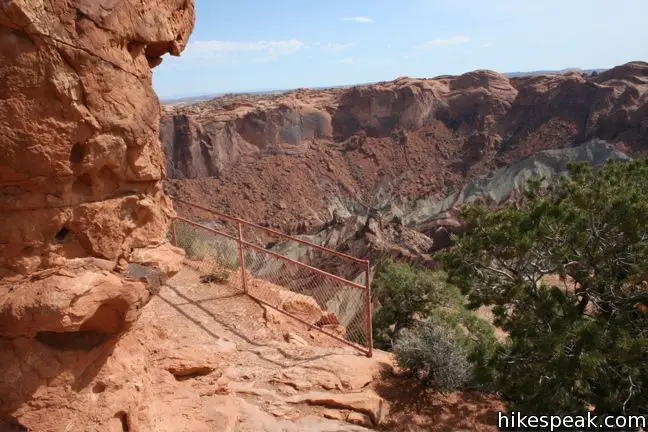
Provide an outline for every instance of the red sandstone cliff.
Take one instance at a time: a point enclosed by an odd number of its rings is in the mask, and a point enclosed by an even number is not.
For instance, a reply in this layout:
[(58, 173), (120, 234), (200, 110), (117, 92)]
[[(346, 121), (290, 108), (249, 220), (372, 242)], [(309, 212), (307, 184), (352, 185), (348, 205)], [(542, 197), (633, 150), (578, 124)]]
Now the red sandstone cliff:
[(429, 79), (400, 78), (395, 81), (345, 89), (325, 90), (296, 90), (282, 95), (225, 97), (185, 107), (167, 108), (162, 120), (161, 135), (167, 158), (167, 167), (170, 191), (258, 221), (284, 227), (305, 221), (315, 225), (327, 219), (327, 199), (343, 199), (369, 206), (395, 198), (442, 197), (470, 177), (519, 160), (541, 150), (569, 147), (596, 138), (607, 140), (630, 154), (645, 154), (648, 147), (648, 63), (632, 62), (593, 76), (576, 73), (510, 79), (492, 71), (475, 71), (460, 76)]
[[(33, 430), (106, 430), (115, 413), (110, 403), (89, 405), (86, 396), (79, 396), (106, 362), (120, 334), (134, 324), (157, 282), (178, 270), (182, 255), (166, 244), (165, 235), (172, 208), (162, 189), (164, 157), (159, 144), (160, 105), (151, 85), (151, 70), (167, 52), (179, 56), (195, 23), (192, 0), (103, 1), (81, 0), (46, 2), (23, 0), (0, 0), (0, 227), (0, 429), (19, 422)], [(78, 413), (72, 429), (60, 422), (73, 412)]]
[(93, 256), (114, 260), (136, 248), (162, 241), (170, 207), (159, 186), (164, 172), (164, 159), (158, 143), (159, 102), (151, 86), (151, 66), (159, 62), (159, 56), (169, 52), (178, 54), (185, 44), (192, 27), (193, 6), (185, 0), (165, 0), (141, 2), (107, 1), (99, 2), (79, 0), (71, 2), (51, 2), (46, 5), (27, 1), (3, 1), (0, 5), (0, 78), (3, 84), (0, 95), (0, 133), (3, 155), (0, 161), (0, 267), (26, 273), (53, 264), (57, 258)]

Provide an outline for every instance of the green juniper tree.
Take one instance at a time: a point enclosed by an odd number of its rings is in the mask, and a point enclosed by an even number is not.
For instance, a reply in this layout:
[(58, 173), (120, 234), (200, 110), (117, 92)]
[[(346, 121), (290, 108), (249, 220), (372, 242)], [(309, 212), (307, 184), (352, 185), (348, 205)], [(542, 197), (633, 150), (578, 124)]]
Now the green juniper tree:
[(528, 412), (573, 414), (593, 407), (597, 413), (647, 415), (648, 411), (648, 277), (648, 161), (637, 161), (630, 163), (610, 162), (596, 172), (584, 164), (569, 166), (570, 174), (544, 187), (540, 178), (530, 182), (522, 208), (503, 208), (492, 212), (482, 206), (468, 206), (461, 212), (467, 231), (450, 251), (440, 254), (451, 283), (456, 285), (467, 295), (472, 306), (488, 305), (493, 307), (496, 324), (509, 333), (510, 340), (497, 358), (497, 386), (512, 409)]

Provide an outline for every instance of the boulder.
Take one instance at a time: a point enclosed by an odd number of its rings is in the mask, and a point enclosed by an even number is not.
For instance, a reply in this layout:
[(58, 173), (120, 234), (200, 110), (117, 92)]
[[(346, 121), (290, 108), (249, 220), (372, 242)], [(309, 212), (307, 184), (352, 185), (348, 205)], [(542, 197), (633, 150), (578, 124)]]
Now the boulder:
[(164, 243), (164, 244), (135, 249), (131, 253), (129, 261), (141, 265), (154, 268), (161, 272), (164, 276), (167, 279), (175, 275), (180, 269), (184, 260), (185, 252), (183, 249)]
[[(275, 307), (311, 324), (317, 323), (322, 317), (324, 312), (313, 297), (307, 295), (296, 293), (274, 284), (260, 279), (256, 279), (248, 283), (248, 292), (253, 296), (259, 298)], [(266, 318), (270, 320), (277, 320), (281, 318), (266, 309), (270, 313), (266, 313)]]
[(104, 270), (68, 269), (60, 269), (43, 279), (11, 284), (0, 284), (0, 337), (35, 337), (46, 332), (54, 333), (93, 332), (109, 335), (115, 335), (128, 329), (136, 319), (142, 306), (146, 303), (149, 297), (149, 292), (143, 283), (135, 281), (127, 281), (114, 273)]

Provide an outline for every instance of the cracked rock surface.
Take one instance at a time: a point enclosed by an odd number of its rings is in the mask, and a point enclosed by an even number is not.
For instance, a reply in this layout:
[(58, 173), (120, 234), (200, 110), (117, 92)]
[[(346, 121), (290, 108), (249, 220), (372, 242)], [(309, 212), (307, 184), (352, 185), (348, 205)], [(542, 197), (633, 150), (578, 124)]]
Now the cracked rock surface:
[(121, 1), (117, 0), (78, 0), (68, 1), (0, 0), (0, 145), (3, 149), (0, 162), (0, 273), (14, 272), (25, 274), (58, 264), (57, 259), (92, 256), (112, 260), (128, 254), (131, 248), (139, 248), (162, 242), (172, 207), (162, 191), (160, 182), (164, 174), (164, 160), (158, 137), (160, 106), (151, 84), (151, 68), (159, 63), (163, 54), (180, 55), (194, 25), (193, 1), (173, 0)]
[[(391, 358), (380, 351), (371, 360), (349, 348), (343, 348), (321, 333), (314, 333), (286, 317), (270, 320), (261, 305), (241, 293), (237, 286), (201, 283), (198, 272), (184, 266), (143, 308), (139, 319), (119, 339), (108, 334), (104, 343), (93, 345), (92, 334), (74, 336), (80, 340), (32, 339), (21, 337), (0, 340), (0, 410), (11, 410), (13, 422), (29, 430), (53, 432), (76, 431), (138, 431), (175, 432), (179, 431), (268, 432), (362, 432), (379, 427), (388, 413), (388, 403), (371, 387), (382, 372), (393, 368)], [(285, 331), (295, 332), (307, 345), (283, 341)]]
[[(137, 342), (122, 351), (119, 359), (113, 352), (123, 334), (133, 327), (154, 290), (180, 269), (183, 252), (166, 244), (167, 223), (174, 210), (161, 188), (165, 167), (158, 136), (160, 106), (151, 84), (151, 71), (166, 53), (179, 56), (195, 23), (193, 0), (55, 0), (0, 0), (0, 227), (0, 430), (26, 430), (18, 418), (26, 417), (30, 431), (128, 430), (127, 411), (112, 410), (124, 402), (99, 397), (113, 385), (137, 392), (141, 388), (137, 377), (130, 383), (121, 383), (122, 364), (147, 365)], [(177, 373), (194, 373), (190, 360), (167, 366)], [(116, 364), (100, 382), (94, 382), (96, 375)], [(139, 272), (123, 273), (131, 266), (138, 266)], [(88, 417), (79, 418), (77, 411), (86, 412)], [(68, 423), (55, 413), (65, 413)]]

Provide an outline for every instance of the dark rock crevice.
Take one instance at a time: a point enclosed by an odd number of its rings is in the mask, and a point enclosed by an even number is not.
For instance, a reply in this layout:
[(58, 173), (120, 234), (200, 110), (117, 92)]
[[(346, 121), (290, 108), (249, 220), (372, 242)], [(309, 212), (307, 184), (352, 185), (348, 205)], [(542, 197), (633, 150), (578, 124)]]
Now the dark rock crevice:
[(107, 338), (107, 334), (102, 332), (88, 331), (69, 332), (61, 333), (46, 331), (42, 331), (36, 336), (36, 340), (52, 348), (59, 350), (90, 350), (102, 344)]

